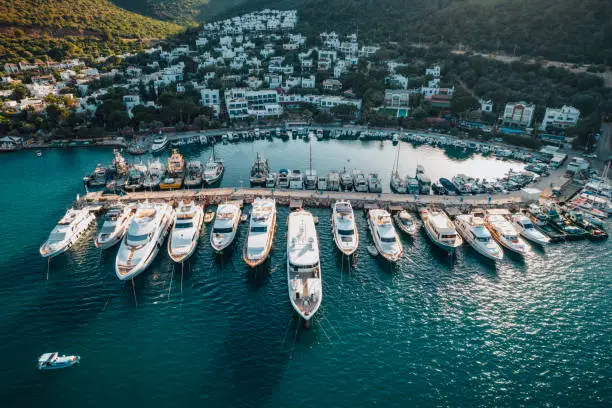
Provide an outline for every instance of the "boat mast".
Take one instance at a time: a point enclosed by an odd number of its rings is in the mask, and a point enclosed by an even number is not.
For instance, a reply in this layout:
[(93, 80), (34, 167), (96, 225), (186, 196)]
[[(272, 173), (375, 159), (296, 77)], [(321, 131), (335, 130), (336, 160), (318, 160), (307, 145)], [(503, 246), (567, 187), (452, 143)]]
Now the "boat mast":
[(310, 173), (312, 176), (312, 141), (310, 141), (309, 146), (309, 159)]

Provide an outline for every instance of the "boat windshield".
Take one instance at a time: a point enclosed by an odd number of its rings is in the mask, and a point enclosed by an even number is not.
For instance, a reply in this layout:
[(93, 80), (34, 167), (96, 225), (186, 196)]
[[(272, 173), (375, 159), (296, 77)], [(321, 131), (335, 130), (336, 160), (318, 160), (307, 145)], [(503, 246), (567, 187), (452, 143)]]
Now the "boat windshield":
[(103, 225), (101, 229), (100, 230), (100, 234), (110, 234), (114, 232), (115, 228), (115, 226), (107, 225)]
[(250, 232), (259, 233), (257, 232), (263, 233), (267, 232), (267, 226), (253, 226), (252, 228), (251, 226)]
[(454, 234), (451, 235), (443, 234), (439, 237), (442, 239), (453, 240), (456, 238), (456, 235)]
[(149, 234), (145, 234), (139, 235), (128, 234), (127, 239), (128, 243), (132, 245), (137, 245), (145, 243), (148, 239), (149, 238)]
[(66, 235), (64, 232), (55, 232), (50, 234), (49, 239), (50, 242), (55, 242), (64, 240)]
[(523, 225), (524, 229), (532, 229), (534, 228), (533, 224), (529, 223), (524, 223)]
[(338, 229), (338, 234), (340, 235), (347, 236), (354, 235), (354, 230), (350, 229), (346, 230), (340, 229)]
[(387, 243), (394, 243), (396, 241), (395, 237), (380, 237), (381, 241)]
[(489, 238), (487, 237), (476, 237), (477, 241), (485, 243), (489, 242)]
[(187, 222), (176, 223), (175, 226), (176, 229), (187, 228), (192, 228), (193, 226), (193, 222), (189, 222), (191, 221)]
[(213, 230), (214, 233), (221, 234), (231, 233), (234, 230), (230, 227), (225, 227), (227, 228), (219, 227), (215, 227)]

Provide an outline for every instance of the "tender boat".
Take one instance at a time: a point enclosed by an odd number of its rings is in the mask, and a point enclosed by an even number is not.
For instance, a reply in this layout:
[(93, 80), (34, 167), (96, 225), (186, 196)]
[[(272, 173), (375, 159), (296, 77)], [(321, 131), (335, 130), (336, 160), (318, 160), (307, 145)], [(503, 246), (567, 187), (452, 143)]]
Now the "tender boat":
[(274, 199), (270, 198), (257, 198), (253, 203), (249, 226), (243, 250), (243, 259), (248, 266), (255, 267), (263, 263), (267, 258), (271, 249), (274, 237), (276, 224), (276, 204)]
[(290, 182), (290, 178), (289, 173), (290, 175), (290, 170), (286, 169), (280, 169), (277, 184), (278, 188), (285, 188), (283, 189), (289, 188)]
[(461, 236), (457, 234), (457, 232), (453, 224), (449, 218), (444, 212), (427, 208), (422, 208), (420, 211), (420, 216), (423, 223), (424, 230), (429, 238), (435, 245), (451, 254), (463, 243)]
[(121, 241), (126, 233), (135, 211), (135, 206), (131, 205), (118, 205), (110, 208), (104, 217), (102, 225), (94, 241), (95, 247), (102, 249), (108, 249)]
[(294, 309), (304, 320), (309, 321), (315, 314), (319, 308), (322, 300), (322, 282), (318, 239), (312, 214), (302, 209), (289, 214), (287, 222), (288, 226), (287, 239), (287, 269), (289, 298)]
[(486, 226), (485, 219), (485, 214), (481, 211), (474, 211), (468, 215), (458, 215), (454, 221), (457, 230), (464, 240), (477, 252), (483, 256), (491, 260), (496, 261), (503, 259), (503, 250), (493, 238)]
[(317, 179), (317, 190), (322, 191), (324, 191), (328, 189), (327, 177), (323, 176), (319, 176)]
[(341, 189), (340, 180), (340, 175), (338, 172), (334, 171), (330, 171), (329, 173), (328, 171), (327, 184), (327, 190), (330, 191), (338, 191)]
[(332, 230), (336, 246), (344, 255), (351, 256), (356, 250), (359, 243), (359, 235), (355, 220), (353, 209), (349, 201), (338, 201), (333, 204), (332, 221)]
[(169, 141), (167, 137), (165, 136), (160, 136), (156, 138), (155, 138), (151, 147), (151, 152), (154, 153), (158, 153), (163, 151), (168, 147)]
[(512, 224), (501, 214), (489, 214), (486, 215), (485, 221), (487, 227), (497, 242), (507, 249), (513, 252), (523, 256), (529, 253), (530, 249), (527, 243), (521, 238)]
[(418, 229), (418, 225), (412, 216), (408, 211), (403, 210), (393, 216), (397, 226), (399, 227), (401, 231), (409, 235), (414, 235)]
[(368, 192), (368, 181), (365, 176), (361, 170), (354, 170), (353, 173), (353, 187), (356, 192)]
[(551, 239), (546, 235), (538, 230), (528, 216), (520, 213), (512, 215), (510, 219), (515, 229), (519, 232), (521, 236), (531, 242), (535, 243), (539, 245), (546, 245), (550, 243)]
[(166, 171), (166, 167), (163, 163), (157, 160), (149, 164), (147, 173), (145, 175), (143, 182), (143, 186), (145, 190), (149, 190), (158, 189), (159, 185), (164, 177)]
[(381, 193), (382, 191), (382, 183), (378, 173), (374, 172), (370, 172), (368, 176), (368, 191), (372, 193)]
[(203, 207), (189, 200), (180, 202), (174, 214), (174, 220), (167, 247), (170, 258), (175, 262), (182, 263), (189, 259), (195, 250), (199, 239), (204, 218)]
[(67, 356), (65, 355), (59, 356), (58, 352), (54, 352), (50, 353), (45, 353), (41, 355), (38, 359), (38, 370), (45, 370), (58, 369), (70, 367), (80, 362), (80, 356), (75, 355), (71, 355)]
[(273, 172), (270, 172), (266, 178), (266, 185), (265, 183), (266, 188), (272, 188), (276, 187), (277, 178), (277, 174)]
[(368, 212), (368, 224), (374, 243), (379, 254), (381, 254), (387, 261), (395, 262), (402, 256), (403, 250), (399, 237), (395, 229), (390, 215), (386, 210), (378, 209), (373, 209)]
[(215, 219), (211, 233), (210, 242), (215, 252), (220, 253), (230, 245), (234, 240), (239, 223), (240, 222), (241, 210), (239, 205), (230, 202), (218, 206)]
[(95, 221), (95, 216), (86, 210), (69, 209), (51, 232), (48, 238), (40, 248), (40, 253), (43, 258), (52, 258), (63, 253), (71, 247)]
[(107, 180), (109, 176), (109, 169), (99, 163), (91, 175), (84, 177), (83, 181), (88, 188), (97, 188), (106, 186)]
[(289, 188), (292, 189), (300, 189), (300, 190), (304, 188), (303, 177), (303, 176), (300, 170), (292, 170), (289, 176)]
[(168, 190), (179, 189), (183, 184), (184, 178), (185, 164), (183, 156), (175, 149), (173, 149), (173, 153), (168, 159), (167, 175), (161, 182), (158, 187), (162, 190)]
[(318, 179), (316, 170), (312, 169), (309, 169), (305, 171), (304, 181), (304, 185), (305, 189), (309, 190), (313, 190), (317, 189), (317, 181)]
[(189, 161), (186, 166), (186, 172), (184, 182), (184, 186), (187, 188), (199, 187), (202, 185), (203, 175), (203, 171), (202, 167), (201, 162), (196, 160), (197, 161)]
[(145, 177), (147, 172), (147, 167), (143, 164), (135, 164), (130, 166), (124, 186), (124, 189), (128, 191), (137, 191), (143, 189)]
[(353, 189), (353, 178), (349, 170), (344, 170), (340, 175), (340, 185), (343, 190), (350, 191)]
[(224, 163), (223, 159), (217, 158), (215, 155), (214, 145), (213, 144), (211, 156), (204, 166), (203, 177), (203, 181), (206, 185), (210, 186), (220, 181), (224, 171)]
[(126, 235), (122, 241), (117, 254), (115, 264), (115, 270), (117, 277), (121, 280), (128, 280), (134, 278), (145, 270), (151, 264), (158, 252), (172, 225), (174, 214), (173, 208), (169, 205), (165, 203), (159, 203), (145, 202), (138, 205), (136, 212), (131, 221)]
[(252, 187), (253, 186), (265, 186), (267, 177), (269, 172), (269, 168), (267, 159), (264, 159), (258, 152), (256, 158), (252, 166), (249, 180)]

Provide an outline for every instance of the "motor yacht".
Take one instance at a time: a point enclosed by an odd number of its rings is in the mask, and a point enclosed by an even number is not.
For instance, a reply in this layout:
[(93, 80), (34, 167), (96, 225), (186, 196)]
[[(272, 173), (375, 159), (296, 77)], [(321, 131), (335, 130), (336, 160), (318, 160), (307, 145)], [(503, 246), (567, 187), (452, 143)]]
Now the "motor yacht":
[(510, 220), (515, 228), (520, 234), (524, 238), (531, 242), (541, 245), (546, 245), (550, 243), (551, 239), (546, 235), (538, 230), (528, 216), (518, 213), (511, 216)]
[(353, 178), (350, 172), (351, 171), (349, 171), (345, 169), (340, 175), (340, 185), (343, 190), (350, 191), (353, 189)]
[(313, 169), (309, 169), (305, 171), (304, 181), (304, 185), (305, 189), (310, 190), (315, 190), (317, 187), (317, 181), (318, 179), (316, 170)]
[(162, 190), (170, 190), (179, 189), (183, 184), (184, 178), (185, 164), (183, 156), (179, 153), (177, 149), (173, 149), (173, 153), (168, 159), (168, 164), (166, 177), (162, 180), (158, 187)]
[(362, 171), (358, 170), (354, 170), (353, 173), (353, 187), (356, 192), (368, 192), (368, 181)]
[(214, 145), (213, 144), (211, 157), (209, 158), (204, 167), (203, 174), (203, 181), (206, 185), (210, 186), (220, 181), (221, 177), (223, 176), (224, 170), (224, 163), (223, 159), (217, 158), (215, 155)]
[(353, 209), (349, 201), (338, 201), (333, 204), (332, 221), (332, 230), (335, 243), (338, 249), (345, 255), (350, 256), (356, 251), (359, 243), (359, 235), (355, 220)]
[(319, 308), (322, 300), (322, 282), (318, 239), (313, 217), (311, 213), (300, 209), (289, 214), (287, 222), (288, 227), (287, 234), (287, 266), (288, 288), (289, 297), (294, 310), (307, 322), (313, 317)]
[(477, 252), (483, 256), (491, 260), (496, 261), (503, 259), (503, 250), (493, 238), (486, 226), (484, 213), (480, 211), (475, 211), (466, 215), (458, 215), (454, 221), (457, 231), (468, 244)]
[(507, 249), (513, 252), (523, 256), (530, 252), (530, 249), (528, 245), (519, 235), (519, 234), (510, 221), (508, 221), (502, 214), (492, 214), (490, 213), (486, 215), (485, 221), (487, 227), (497, 242)]
[(396, 224), (400, 229), (403, 232), (409, 235), (414, 235), (418, 228), (417, 222), (408, 211), (403, 210), (398, 213), (394, 214), (393, 218)]
[(134, 164), (130, 166), (128, 172), (127, 177), (125, 181), (124, 188), (125, 190), (134, 192), (143, 189), (144, 185), (145, 176), (148, 170), (145, 164)]
[(370, 172), (368, 176), (368, 191), (372, 193), (381, 193), (382, 191), (382, 183), (378, 173), (374, 172)]
[(182, 263), (189, 259), (194, 252), (198, 242), (200, 235), (204, 217), (204, 213), (202, 205), (197, 204), (190, 200), (180, 202), (174, 213), (173, 226), (170, 233), (167, 247), (170, 258), (177, 263)]
[(115, 271), (118, 278), (125, 281), (134, 278), (145, 270), (153, 261), (164, 241), (172, 225), (174, 211), (172, 207), (164, 202), (159, 203), (147, 202), (138, 204), (136, 212), (131, 221), (127, 232), (122, 241), (117, 254), (115, 264)]
[(63, 253), (71, 247), (95, 221), (95, 216), (88, 211), (83, 209), (69, 209), (51, 232), (48, 238), (40, 248), (40, 253), (43, 258), (52, 258)]
[(196, 161), (189, 161), (186, 166), (186, 172), (184, 182), (184, 187), (189, 188), (200, 187), (202, 184), (203, 176), (203, 172), (202, 165), (200, 161), (194, 160)]
[(379, 254), (381, 254), (387, 261), (395, 262), (402, 256), (403, 250), (399, 237), (394, 226), (390, 215), (386, 210), (378, 209), (373, 209), (368, 212), (368, 224), (374, 243)]
[(94, 241), (95, 247), (102, 249), (108, 249), (121, 241), (126, 233), (136, 208), (134, 205), (117, 205), (110, 208), (105, 215), (103, 221), (102, 225)]
[(231, 245), (234, 240), (240, 220), (241, 212), (240, 206), (235, 203), (229, 202), (218, 206), (210, 238), (211, 244), (216, 253), (220, 253), (229, 246)]
[(149, 164), (148, 169), (143, 181), (143, 186), (145, 190), (152, 190), (158, 188), (166, 172), (166, 166), (161, 161), (157, 160)]
[(304, 188), (303, 176), (300, 170), (292, 170), (289, 176), (289, 188), (292, 189), (298, 189), (300, 190)]
[(276, 224), (276, 204), (274, 199), (270, 198), (258, 198), (254, 201), (249, 223), (249, 227), (243, 250), (243, 258), (246, 264), (251, 267), (255, 267), (263, 263), (267, 258), (270, 252), (274, 237)]
[(291, 171), (287, 169), (280, 169), (278, 177), (277, 184), (278, 188), (285, 188), (283, 189), (289, 188), (290, 180), (289, 181)]
[(457, 232), (449, 217), (443, 212), (438, 210), (426, 208), (422, 208), (420, 211), (420, 216), (423, 223), (424, 230), (431, 241), (440, 248), (451, 254), (463, 243), (461, 236), (457, 234)]
[(96, 188), (103, 187), (106, 185), (109, 175), (109, 169), (99, 163), (93, 172), (93, 173), (83, 178), (85, 185), (89, 188)]
[(339, 191), (341, 187), (340, 182), (340, 176), (338, 172), (334, 171), (330, 171), (329, 173), (328, 171), (327, 182), (327, 190), (330, 191)]
[(391, 173), (390, 184), (391, 189), (393, 192), (402, 194), (407, 193), (407, 185), (405, 179), (403, 179), (400, 175), (398, 171), (395, 171)]
[(266, 184), (264, 185), (268, 188), (272, 188), (276, 187), (277, 179), (277, 173), (273, 172), (271, 172), (267, 175), (266, 180)]
[(160, 136), (156, 138), (155, 138), (151, 147), (151, 152), (154, 153), (158, 153), (163, 151), (168, 147), (169, 141), (167, 137), (165, 136)]
[(319, 176), (317, 179), (317, 190), (322, 191), (324, 191), (328, 189), (327, 177), (323, 176)]

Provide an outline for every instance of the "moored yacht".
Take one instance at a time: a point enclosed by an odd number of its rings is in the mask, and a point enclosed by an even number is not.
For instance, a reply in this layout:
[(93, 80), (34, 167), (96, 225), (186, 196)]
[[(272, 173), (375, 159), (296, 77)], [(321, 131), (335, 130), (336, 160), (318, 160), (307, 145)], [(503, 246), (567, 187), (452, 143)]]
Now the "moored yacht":
[(350, 191), (353, 189), (353, 179), (351, 174), (350, 171), (349, 171), (345, 169), (340, 175), (340, 185), (343, 190)]
[(252, 187), (253, 186), (265, 186), (269, 170), (268, 161), (264, 158), (258, 153), (252, 166), (249, 180)]
[(149, 164), (148, 169), (143, 181), (143, 186), (145, 190), (152, 190), (158, 188), (165, 174), (166, 170), (166, 166), (161, 161), (157, 160)]
[(381, 193), (382, 191), (382, 185), (381, 180), (378, 173), (374, 172), (370, 172), (368, 176), (368, 191), (372, 193)]
[(332, 221), (332, 230), (336, 247), (345, 255), (352, 255), (357, 249), (359, 242), (359, 236), (355, 220), (353, 209), (349, 201), (338, 201), (333, 204)]
[(202, 181), (203, 171), (202, 166), (200, 161), (194, 160), (196, 161), (189, 161), (186, 166), (186, 172), (184, 181), (184, 185), (186, 188), (199, 187), (202, 185)]
[(391, 189), (393, 192), (402, 194), (407, 192), (407, 188), (406, 181), (400, 176), (399, 172), (395, 171), (391, 173), (390, 185)]
[(166, 177), (162, 180), (158, 187), (162, 190), (177, 189), (183, 185), (184, 176), (185, 164), (183, 156), (179, 153), (177, 149), (173, 149), (173, 153), (168, 159), (168, 164)]
[(340, 182), (340, 176), (338, 172), (334, 171), (330, 171), (329, 173), (328, 171), (327, 182), (327, 190), (332, 191), (339, 191), (341, 187)]
[(418, 227), (417, 223), (409, 212), (405, 210), (403, 210), (393, 216), (397, 226), (399, 227), (401, 231), (409, 235), (413, 235), (417, 232)]
[(305, 189), (309, 190), (313, 190), (317, 188), (317, 181), (318, 179), (316, 170), (312, 169), (309, 169), (305, 171), (304, 181), (304, 185)]
[(529, 245), (521, 238), (511, 222), (506, 219), (502, 214), (488, 213), (485, 219), (486, 225), (494, 238), (505, 248), (513, 252), (523, 256), (529, 253)]
[(172, 224), (174, 211), (171, 206), (165, 203), (159, 203), (145, 202), (138, 205), (136, 212), (131, 221), (126, 235), (122, 241), (117, 254), (115, 264), (115, 270), (117, 277), (121, 280), (128, 280), (134, 278), (145, 270), (150, 265), (157, 254)]
[(290, 170), (286, 169), (280, 169), (278, 177), (277, 184), (278, 188), (289, 188), (290, 180), (289, 181)]
[(373, 209), (368, 212), (368, 225), (376, 248), (379, 254), (389, 261), (396, 262), (401, 256), (403, 252), (403, 249), (398, 235), (393, 224), (390, 214), (386, 210), (378, 209)]
[(94, 241), (95, 247), (102, 249), (108, 249), (121, 241), (127, 230), (135, 211), (135, 205), (116, 205), (118, 206), (111, 207), (104, 216), (102, 225)]
[(266, 178), (266, 182), (265, 186), (268, 188), (272, 188), (276, 187), (277, 179), (278, 175), (274, 172), (270, 172)]
[(303, 177), (303, 176), (300, 170), (292, 170), (289, 176), (289, 188), (292, 189), (300, 189), (300, 190), (304, 188)]
[(426, 208), (422, 208), (420, 211), (420, 216), (423, 222), (423, 226), (427, 235), (434, 244), (440, 248), (452, 254), (463, 242), (461, 236), (458, 235), (456, 230), (449, 217), (442, 211)]
[(215, 219), (211, 233), (210, 241), (211, 245), (215, 252), (220, 253), (230, 245), (231, 245), (234, 240), (240, 220), (241, 212), (240, 206), (233, 202), (229, 202), (224, 204), (220, 204), (217, 209)]
[(289, 298), (294, 309), (305, 321), (309, 321), (319, 309), (322, 299), (322, 282), (318, 239), (313, 217), (311, 213), (303, 210), (299, 210), (289, 214), (287, 222), (288, 227), (287, 236), (287, 269)]
[(317, 189), (320, 191), (324, 191), (328, 189), (327, 177), (323, 176), (319, 176), (317, 179)]
[(95, 220), (95, 216), (85, 209), (69, 209), (51, 232), (47, 240), (42, 245), (39, 252), (43, 258), (52, 258), (68, 250), (83, 234)]
[(204, 214), (202, 205), (197, 204), (192, 201), (188, 200), (180, 202), (174, 214), (173, 226), (168, 241), (168, 254), (173, 261), (179, 263), (185, 262), (194, 252), (199, 239), (204, 218)]
[(480, 211), (474, 211), (470, 214), (464, 215), (459, 215), (455, 218), (454, 222), (459, 233), (468, 244), (477, 252), (485, 257), (494, 261), (503, 259), (503, 251), (499, 245), (495, 241), (486, 227), (484, 213)]
[(551, 239), (537, 229), (535, 227), (529, 217), (521, 213), (517, 213), (512, 215), (510, 219), (515, 228), (520, 234), (523, 237), (529, 241), (541, 245), (545, 245), (550, 243)]
[(130, 191), (134, 191), (141, 190), (144, 186), (144, 182), (147, 171), (146, 165), (142, 164), (135, 164), (130, 166), (124, 186), (125, 190)]
[(353, 173), (353, 186), (355, 191), (358, 192), (368, 192), (368, 182), (365, 176), (361, 170), (354, 170)]
[(161, 135), (159, 137), (155, 138), (151, 147), (151, 152), (153, 153), (157, 153), (161, 152), (166, 149), (169, 143), (168, 137)]
[(269, 255), (274, 237), (276, 222), (276, 204), (274, 199), (270, 198), (258, 198), (254, 201), (249, 223), (249, 227), (243, 250), (243, 259), (248, 266), (254, 267), (263, 263)]
[(214, 145), (213, 144), (211, 156), (204, 166), (203, 174), (202, 178), (204, 183), (209, 186), (219, 182), (219, 181), (223, 175), (224, 169), (224, 163), (223, 159), (217, 158), (215, 155)]

